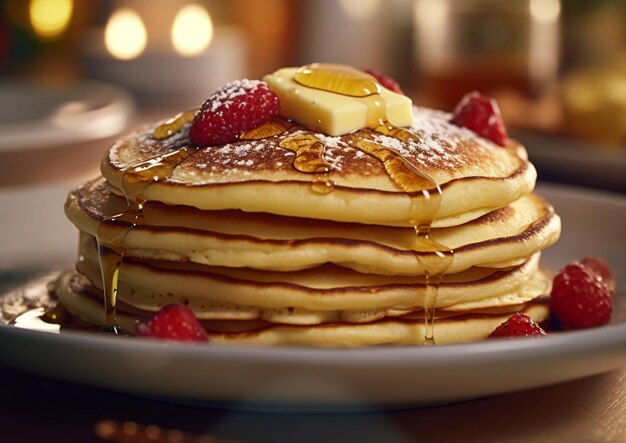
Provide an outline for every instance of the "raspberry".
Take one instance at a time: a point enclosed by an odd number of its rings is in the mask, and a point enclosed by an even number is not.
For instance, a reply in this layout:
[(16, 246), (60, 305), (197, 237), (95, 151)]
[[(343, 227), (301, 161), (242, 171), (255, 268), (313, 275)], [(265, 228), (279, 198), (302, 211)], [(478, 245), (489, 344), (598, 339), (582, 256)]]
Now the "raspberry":
[(528, 336), (541, 336), (546, 335), (544, 330), (526, 314), (519, 313), (515, 313), (502, 323), (490, 334), (489, 338), (513, 337)]
[(162, 308), (147, 321), (137, 323), (134, 328), (136, 336), (182, 341), (207, 341), (208, 338), (205, 330), (199, 322), (190, 308), (180, 304), (171, 304)]
[(607, 262), (602, 259), (598, 257), (585, 257), (579, 262), (589, 268), (595, 272), (600, 276), (607, 286), (610, 293), (615, 293), (616, 283), (611, 270)]
[(508, 139), (508, 135), (497, 102), (493, 99), (482, 95), (478, 92), (474, 91), (466, 94), (455, 108), (451, 122), (458, 126), (464, 127), (473, 131), (478, 135), (488, 139), (501, 146), (505, 146)]
[(393, 79), (375, 70), (369, 69), (364, 71), (372, 76), (384, 87), (390, 90), (399, 94), (404, 94), (401, 88), (397, 82)]
[(280, 101), (275, 92), (271, 90), (267, 83), (257, 80), (249, 80), (245, 79), (235, 81), (227, 84), (212, 94), (204, 103), (195, 116), (190, 129), (190, 140), (193, 145), (200, 146), (206, 146), (229, 143), (237, 140), (240, 135), (272, 120), (278, 113), (280, 109)]
[(580, 329), (598, 326), (608, 323), (612, 314), (612, 300), (610, 292), (600, 276), (586, 266), (579, 263), (574, 263), (568, 265), (558, 273), (553, 282), (550, 304), (551, 313), (556, 317), (563, 329)]

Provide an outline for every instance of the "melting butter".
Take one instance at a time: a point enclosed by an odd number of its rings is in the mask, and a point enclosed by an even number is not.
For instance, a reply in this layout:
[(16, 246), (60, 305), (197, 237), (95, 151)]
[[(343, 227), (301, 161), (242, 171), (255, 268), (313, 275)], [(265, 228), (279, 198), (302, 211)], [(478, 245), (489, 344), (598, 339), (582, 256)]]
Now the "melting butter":
[(315, 63), (301, 67), (297, 70), (293, 77), (296, 82), (308, 87), (336, 93), (354, 97), (365, 97), (374, 94), (380, 94), (382, 88), (373, 77), (365, 72), (349, 66), (336, 64), (326, 64)]
[(333, 136), (346, 134), (360, 129), (376, 127), (386, 122), (397, 127), (407, 127), (413, 123), (412, 102), (408, 97), (393, 92), (381, 86), (369, 75), (356, 69), (337, 65), (316, 64), (298, 68), (283, 68), (263, 78), (279, 97), (281, 105), (280, 113), (282, 117), (294, 120), (313, 130)]

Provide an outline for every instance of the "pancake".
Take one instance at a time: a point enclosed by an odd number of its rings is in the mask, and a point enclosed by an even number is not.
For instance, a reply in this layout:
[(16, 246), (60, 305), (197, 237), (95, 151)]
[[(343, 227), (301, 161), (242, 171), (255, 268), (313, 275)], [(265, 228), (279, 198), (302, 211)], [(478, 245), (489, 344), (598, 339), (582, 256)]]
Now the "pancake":
[[(415, 231), (411, 228), (391, 227), (324, 221), (236, 211), (203, 211), (183, 206), (169, 206), (156, 202), (149, 202), (143, 208), (144, 222), (128, 233), (125, 240), (126, 255), (153, 260), (188, 261), (211, 266), (244, 267), (276, 271), (293, 271), (332, 263), (365, 273), (376, 273), (390, 275), (423, 275), (425, 270), (415, 254), (427, 254), (417, 251)], [(474, 266), (505, 267), (520, 263), (525, 258), (551, 245), (557, 240), (560, 229), (560, 220), (550, 205), (535, 194), (527, 194), (508, 206), (456, 227), (433, 229), (430, 234), (432, 239), (453, 249), (456, 257), (448, 273), (461, 272)], [(67, 216), (80, 230), (92, 236), (101, 235), (105, 240), (121, 237), (130, 223), (103, 224), (107, 218), (124, 211), (126, 201), (111, 192), (101, 179), (76, 189), (70, 194), (66, 207)]]
[[(557, 242), (562, 225), (552, 206), (533, 192), (537, 174), (523, 146), (513, 140), (497, 144), (453, 123), (451, 114), (411, 106), (410, 100), (379, 85), (373, 77), (359, 70), (333, 65), (312, 65), (303, 70), (283, 69), (267, 78), (280, 98), (280, 114), (226, 143), (210, 146), (191, 146), (190, 126), (194, 111), (147, 126), (116, 141), (102, 160), (101, 176), (71, 191), (65, 206), (66, 215), (80, 232), (79, 256), (74, 270), (64, 274), (56, 286), (61, 305), (83, 322), (118, 327), (132, 333), (133, 326), (173, 302), (186, 305), (206, 329), (211, 342), (267, 346), (284, 345), (347, 347), (393, 344), (444, 344), (480, 340), (515, 312), (525, 312), (537, 321), (545, 320), (552, 276), (540, 267), (541, 251)], [(195, 116), (218, 116), (258, 82), (246, 81), (230, 84)], [(294, 83), (301, 73), (306, 83)]]
[[(245, 140), (218, 147), (191, 149), (176, 157), (166, 175), (142, 189), (142, 199), (168, 204), (189, 206), (204, 210), (237, 209), (248, 212), (262, 212), (289, 216), (393, 226), (413, 226), (412, 221), (431, 217), (432, 202), (422, 190), (434, 191), (438, 184), (444, 192), (432, 226), (453, 226), (507, 205), (533, 189), (537, 174), (532, 164), (528, 162), (524, 148), (512, 141), (506, 148), (499, 147), (468, 130), (451, 124), (449, 114), (416, 108), (413, 125), (409, 131), (416, 136), (405, 141), (367, 129), (336, 137), (330, 137), (295, 126), (280, 134), (260, 140)], [(123, 180), (130, 181), (129, 168), (142, 162), (172, 154), (176, 149), (184, 145), (184, 134), (173, 139), (157, 140), (153, 136), (156, 125), (127, 136), (112, 146), (102, 163), (101, 172), (108, 182), (122, 194), (128, 186)], [(287, 138), (305, 135), (325, 146), (322, 157), (330, 169), (323, 179), (332, 182), (332, 192), (320, 193), (313, 188), (321, 174), (304, 173), (294, 168), (295, 153), (280, 146)], [(408, 177), (406, 189), (402, 189), (390, 176), (388, 170), (393, 167), (366, 153), (363, 143), (371, 143), (399, 157)], [(425, 171), (433, 181), (420, 179), (417, 171)]]
[[(409, 314), (397, 317), (388, 317), (366, 323), (328, 322), (312, 326), (275, 323), (256, 320), (225, 321), (221, 320), (202, 320), (201, 322), (207, 331), (210, 342), (214, 344), (266, 346), (300, 346), (344, 348), (383, 345), (419, 345), (423, 343), (425, 332), (423, 313), (414, 311)], [(535, 299), (531, 303), (509, 306), (503, 309), (484, 309), (456, 313), (438, 310), (435, 325), (437, 333), (437, 343), (441, 345), (476, 341), (485, 339), (497, 326), (508, 318), (512, 313), (521, 312), (529, 316), (538, 323), (544, 321), (548, 317), (547, 297)], [(104, 310), (88, 281), (78, 274), (67, 272), (58, 283), (58, 292), (61, 301), (69, 312), (74, 315), (82, 322), (100, 326), (105, 323)], [(130, 331), (135, 323), (148, 317), (150, 313), (125, 306), (122, 302), (118, 314), (118, 325)]]
[[(229, 319), (251, 319), (262, 318), (267, 321), (280, 317), (282, 322), (301, 324), (306, 323), (321, 323), (330, 319), (340, 319), (344, 321), (364, 322), (387, 315), (391, 312), (413, 310), (425, 304), (428, 291), (424, 277), (406, 277), (365, 274), (330, 265), (302, 271), (281, 273), (255, 270), (244, 268), (208, 267), (195, 264), (127, 259), (119, 268), (118, 285), (118, 299), (129, 305), (144, 311), (155, 311), (168, 303), (181, 302), (191, 307), (198, 318)], [(485, 268), (473, 268), (462, 273), (450, 274), (443, 277), (434, 306), (458, 312), (460, 304), (471, 305), (472, 309), (522, 304), (544, 294), (549, 287), (549, 278), (538, 269), (539, 258), (538, 254), (529, 258), (524, 264), (504, 270)], [(102, 284), (95, 241), (88, 237), (83, 237), (80, 250), (82, 259), (77, 264), (77, 270), (88, 278), (94, 287), (102, 289)]]

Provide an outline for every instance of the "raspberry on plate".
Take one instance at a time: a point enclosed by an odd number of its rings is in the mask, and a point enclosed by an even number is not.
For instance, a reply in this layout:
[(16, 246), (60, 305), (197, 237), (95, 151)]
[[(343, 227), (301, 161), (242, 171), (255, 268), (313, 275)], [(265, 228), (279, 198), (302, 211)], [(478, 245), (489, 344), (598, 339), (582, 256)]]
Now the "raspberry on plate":
[(404, 94), (399, 84), (392, 78), (378, 71), (370, 69), (364, 71), (372, 76), (384, 87), (388, 89), (393, 92), (400, 94)]
[(550, 303), (551, 314), (555, 316), (563, 329), (579, 329), (595, 327), (608, 323), (611, 317), (613, 308), (612, 298), (607, 286), (598, 274), (583, 264), (577, 263), (571, 263), (559, 272), (554, 279)]
[(501, 146), (506, 146), (508, 138), (508, 134), (502, 118), (498, 104), (495, 100), (485, 96), (476, 91), (474, 91), (465, 95), (456, 107), (454, 111), (451, 123), (471, 130), (480, 136), (488, 139)]
[(579, 262), (589, 268), (598, 274), (604, 281), (608, 288), (610, 293), (614, 294), (616, 287), (616, 283), (611, 270), (607, 262), (602, 259), (598, 257), (585, 257)]
[(515, 313), (504, 322), (499, 325), (490, 335), (489, 338), (515, 337), (530, 336), (541, 336), (546, 335), (545, 331), (527, 315), (522, 313)]
[(136, 336), (182, 341), (208, 341), (207, 333), (195, 316), (192, 310), (186, 306), (179, 304), (172, 304), (163, 307), (147, 321), (137, 323), (134, 328)]
[(262, 81), (245, 79), (231, 82), (214, 92), (204, 103), (195, 116), (190, 129), (190, 140), (193, 145), (200, 146), (208, 146), (233, 142), (237, 140), (240, 135), (270, 121), (277, 116), (280, 109), (280, 101), (275, 92), (271, 90), (268, 84)]

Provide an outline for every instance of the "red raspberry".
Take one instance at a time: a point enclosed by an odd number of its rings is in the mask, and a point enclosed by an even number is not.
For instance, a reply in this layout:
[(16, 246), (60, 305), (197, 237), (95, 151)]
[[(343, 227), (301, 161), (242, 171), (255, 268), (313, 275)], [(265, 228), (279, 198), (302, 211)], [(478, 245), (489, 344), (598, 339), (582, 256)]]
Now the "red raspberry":
[(399, 94), (404, 94), (399, 84), (393, 79), (375, 70), (368, 69), (364, 71), (372, 76), (384, 87), (390, 90)]
[(480, 136), (488, 139), (501, 146), (505, 146), (508, 139), (507, 131), (502, 118), (498, 104), (495, 100), (482, 95), (478, 91), (467, 93), (455, 108), (451, 122), (456, 125), (470, 129)]
[(527, 315), (522, 313), (515, 313), (502, 323), (490, 334), (489, 338), (513, 337), (528, 336), (541, 336), (546, 335), (545, 331)]
[(558, 320), (563, 329), (577, 329), (588, 328), (603, 325), (609, 322), (612, 314), (612, 298), (607, 286), (597, 274), (586, 266), (579, 263), (574, 263), (568, 265), (558, 273), (554, 280), (551, 296), (550, 305), (551, 312)]
[(208, 337), (206, 331), (202, 326), (195, 316), (192, 310), (186, 306), (179, 304), (171, 304), (162, 308), (147, 321), (137, 323), (134, 328), (136, 336), (182, 341), (207, 341)]
[(586, 266), (598, 274), (603, 280), (607, 286), (609, 292), (614, 293), (616, 287), (616, 283), (611, 270), (607, 262), (602, 259), (598, 257), (585, 257), (579, 262)]
[(235, 81), (227, 84), (212, 94), (204, 103), (195, 116), (190, 129), (190, 140), (193, 145), (200, 146), (206, 146), (229, 143), (237, 140), (240, 135), (272, 120), (278, 113), (280, 109), (280, 101), (275, 92), (271, 90), (267, 83), (257, 80), (249, 80), (245, 79)]

